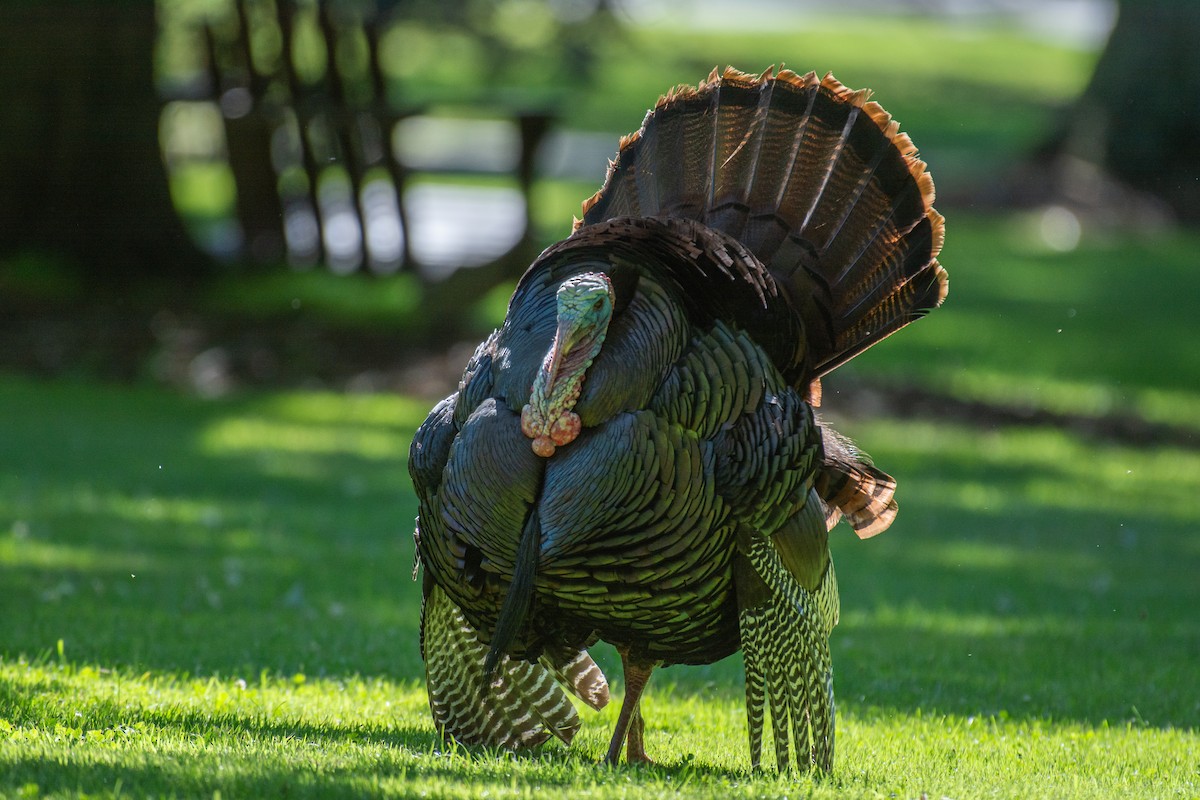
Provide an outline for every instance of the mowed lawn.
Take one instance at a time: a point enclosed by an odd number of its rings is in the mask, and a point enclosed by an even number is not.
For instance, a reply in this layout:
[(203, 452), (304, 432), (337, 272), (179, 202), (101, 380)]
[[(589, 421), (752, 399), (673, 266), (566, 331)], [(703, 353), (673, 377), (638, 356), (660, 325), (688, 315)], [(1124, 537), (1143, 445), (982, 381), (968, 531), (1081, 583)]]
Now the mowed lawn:
[[(1063, 254), (1048, 247), (1039, 231), (1056, 217), (975, 216), (944, 208), (950, 219), (943, 261), (952, 276), (948, 305), (827, 379), (823, 412), (900, 481), (898, 522), (883, 536), (861, 543), (843, 525), (833, 538), (844, 612), (832, 641), (838, 702), (837, 756), (833, 775), (819, 778), (749, 772), (740, 660), (656, 672), (644, 701), (652, 767), (599, 766), (618, 708), (586, 713), (576, 744), (515, 755), (446, 746), (434, 733), (426, 705), (417, 640), (420, 589), (411, 579), (414, 500), (405, 465), (409, 439), (431, 404), (429, 398), (301, 392), (247, 392), (208, 402), (153, 388), (0, 376), (0, 797), (432, 797), (1195, 798), (1200, 787), (1200, 349), (1195, 344), (1200, 236), (1087, 231), (1079, 248)], [(717, 63), (755, 71), (782, 60), (799, 71), (831, 69), (850, 86), (870, 86), (918, 143), (947, 196), (980, 188), (1039, 141), (1085, 82), (1095, 56), (1004, 29), (961, 28), (928, 20), (825, 20), (798, 31), (744, 32), (659, 25), (600, 42), (596, 87), (567, 106), (565, 122), (587, 130), (632, 131), (656, 96), (675, 82), (696, 83)], [(215, 292), (217, 309), (292, 308), (402, 331), (415, 294), (410, 276), (350, 282), (315, 273), (230, 281)], [(924, 387), (957, 403), (1001, 407), (974, 419), (899, 414), (871, 389), (885, 383)], [(540, 183), (533, 210), (543, 239), (565, 235), (572, 213), (595, 184)], [(621, 692), (617, 658), (602, 646), (598, 656)], [(213, 201), (202, 185), (181, 193), (196, 206)], [(1061, 424), (1010, 424), (1023, 414)]]
[[(1200, 367), (1191, 335), (1200, 277), (1194, 267), (1195, 235), (1090, 241), (1067, 255), (1042, 249), (1022, 218), (958, 218), (943, 259), (952, 274), (947, 307), (882, 344), (842, 377), (827, 380), (825, 412), (899, 479), (901, 514), (886, 535), (863, 543), (842, 527), (833, 540), (844, 609), (833, 643), (839, 715), (836, 768), (829, 778), (749, 773), (739, 660), (658, 672), (647, 693), (648, 748), (659, 767), (599, 766), (617, 709), (588, 713), (577, 743), (518, 755), (446, 747), (428, 719), (417, 640), (419, 588), (411, 579), (414, 497), (406, 473), (407, 442), (430, 404), (424, 398), (303, 392), (252, 392), (208, 402), (154, 388), (0, 378), (0, 797), (521, 797), (1060, 797), (1191, 798), (1200, 795), (1200, 579)], [(1087, 421), (1136, 414), (1167, 431), (1138, 445), (1105, 436), (1108, 425), (1060, 427), (893, 417), (885, 406), (870, 414), (852, 395), (861, 380), (923, 383), (959, 399), (1047, 409)], [(601, 658), (621, 691), (618, 663), (601, 647)]]

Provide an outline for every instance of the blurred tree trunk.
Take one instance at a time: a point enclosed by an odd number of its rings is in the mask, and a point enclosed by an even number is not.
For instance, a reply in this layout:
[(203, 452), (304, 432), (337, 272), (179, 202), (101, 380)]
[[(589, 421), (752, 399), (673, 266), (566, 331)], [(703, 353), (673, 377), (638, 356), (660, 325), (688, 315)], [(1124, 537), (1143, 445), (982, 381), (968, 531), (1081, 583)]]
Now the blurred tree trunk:
[(1049, 143), (1042, 155), (1053, 159), (1065, 156), (1095, 166), (1133, 188), (1153, 194), (1165, 202), (1179, 218), (1190, 223), (1200, 223), (1200, 109), (1200, 50), (1195, 39), (1200, 29), (1200, 3), (1193, 0), (1118, 0), (1118, 19), (1088, 85), (1062, 129)]
[(0, 49), (4, 62), (0, 77), (0, 253), (28, 249), (57, 252), (80, 261), (96, 287), (112, 287), (133, 277), (163, 277), (187, 283), (211, 270), (211, 261), (198, 250), (176, 213), (171, 201), (158, 138), (161, 104), (154, 82), (154, 48), (157, 31), (154, 0), (115, 3), (96, 0), (67, 0), (63, 2), (6, 2), (0, 6)]

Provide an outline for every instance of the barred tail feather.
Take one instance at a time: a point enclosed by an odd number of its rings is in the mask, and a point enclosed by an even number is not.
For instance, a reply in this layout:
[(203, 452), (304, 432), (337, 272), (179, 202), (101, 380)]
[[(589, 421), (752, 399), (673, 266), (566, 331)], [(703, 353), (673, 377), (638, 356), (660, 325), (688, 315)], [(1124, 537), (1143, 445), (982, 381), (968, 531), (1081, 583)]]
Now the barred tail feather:
[(766, 692), (765, 673), (761, 663), (764, 647), (763, 623), (761, 619), (761, 614), (751, 609), (742, 609), (739, 613), (739, 623), (744, 665), (747, 720), (751, 765), (755, 770), (760, 766)]
[(859, 538), (869, 538), (883, 532), (890, 526), (899, 509), (895, 499), (896, 481), (891, 476), (872, 465), (868, 457), (856, 448), (850, 441), (827, 426), (823, 426), (824, 460), (818, 472), (814, 487), (826, 510), (826, 524), (831, 528), (844, 516)]

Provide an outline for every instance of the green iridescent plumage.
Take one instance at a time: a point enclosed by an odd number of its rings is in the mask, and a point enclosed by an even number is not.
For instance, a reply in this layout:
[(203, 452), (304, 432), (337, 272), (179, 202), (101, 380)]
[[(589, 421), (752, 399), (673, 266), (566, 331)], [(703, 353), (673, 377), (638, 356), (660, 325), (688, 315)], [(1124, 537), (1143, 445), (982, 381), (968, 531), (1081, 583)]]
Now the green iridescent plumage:
[(438, 728), (464, 742), (523, 748), (556, 736), (569, 742), (580, 720), (557, 682), (595, 708), (607, 701), (607, 683), (585, 651), (600, 638), (616, 646), (625, 667), (626, 692), (606, 760), (646, 760), (639, 695), (659, 665), (710, 663), (740, 650), (744, 653), (751, 762), (758, 766), (768, 722), (778, 768), (832, 768), (834, 713), (829, 638), (838, 618), (838, 587), (828, 547), (829, 528), (843, 516), (861, 537), (883, 531), (895, 516), (894, 481), (816, 418), (820, 376), (934, 307), (945, 294), (946, 276), (936, 260), (943, 233), (930, 180), (909, 141), (881, 108), (828, 77), (727, 72), (663, 98), (638, 133), (625, 139), (601, 191), (584, 205), (584, 217), (573, 236), (547, 249), (520, 279), (502, 327), (477, 348), (457, 391), (434, 409), (414, 439), (409, 464), (419, 500), (417, 552), (425, 571), (422, 629), (431, 707)]

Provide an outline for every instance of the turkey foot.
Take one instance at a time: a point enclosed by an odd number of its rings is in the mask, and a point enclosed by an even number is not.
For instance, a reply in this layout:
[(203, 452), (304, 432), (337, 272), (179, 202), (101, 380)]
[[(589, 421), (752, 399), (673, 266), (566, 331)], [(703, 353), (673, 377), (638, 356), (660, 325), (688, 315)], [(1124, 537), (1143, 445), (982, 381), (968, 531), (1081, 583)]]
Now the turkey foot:
[(655, 762), (647, 756), (644, 747), (644, 720), (640, 712), (640, 700), (634, 712), (628, 731), (626, 745), (626, 761), (631, 764), (636, 763), (653, 766)]
[(627, 739), (627, 760), (632, 763), (651, 763), (645, 753), (643, 740), (644, 724), (639, 707), (641, 695), (654, 667), (654, 663), (638, 662), (633, 660), (623, 648), (621, 653), (625, 682), (625, 694), (612, 739), (604, 762), (612, 766), (619, 764), (621, 750)]

